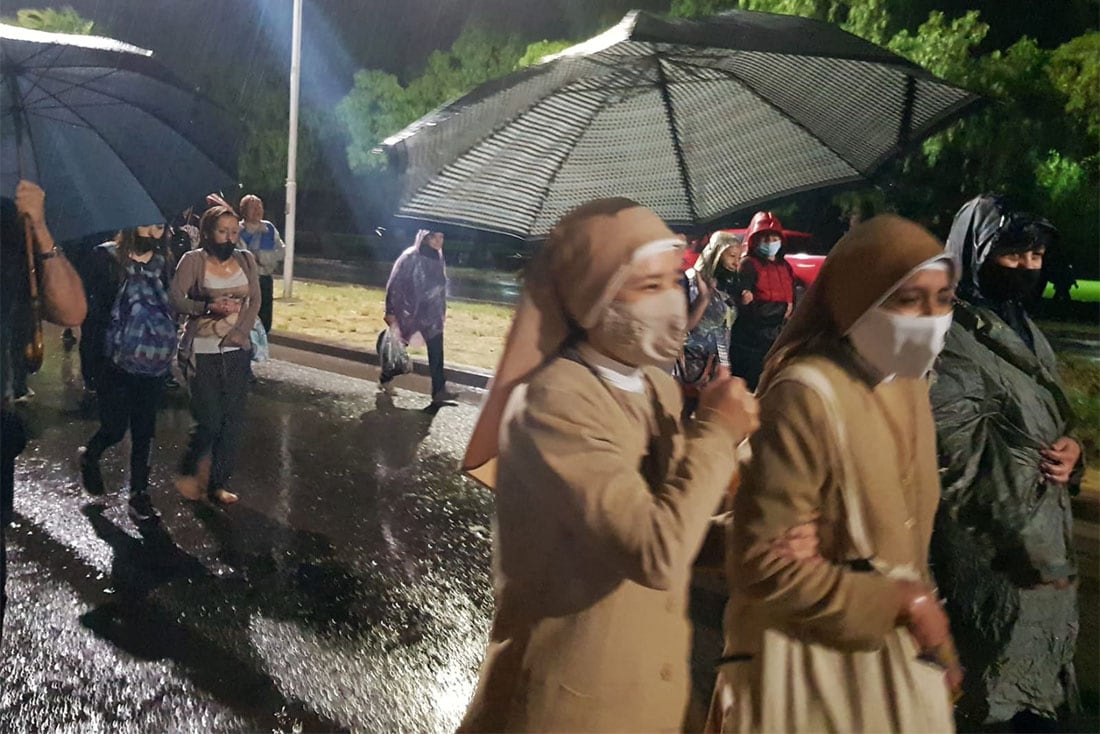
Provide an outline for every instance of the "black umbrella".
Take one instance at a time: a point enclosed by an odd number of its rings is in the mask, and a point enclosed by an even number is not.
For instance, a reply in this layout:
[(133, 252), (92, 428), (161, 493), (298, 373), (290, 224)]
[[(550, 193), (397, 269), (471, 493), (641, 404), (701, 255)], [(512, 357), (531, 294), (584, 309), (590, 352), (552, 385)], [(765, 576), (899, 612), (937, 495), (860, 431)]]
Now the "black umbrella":
[(791, 16), (736, 11), (702, 20), (677, 20), (634, 11), (614, 28), (543, 63), (485, 84), (408, 127), (382, 144), (393, 165), (406, 175), (399, 215), (428, 222), (449, 223), (533, 239), (542, 237), (566, 210), (596, 197), (625, 196), (638, 200), (675, 225), (695, 225), (793, 193), (851, 183), (871, 176), (883, 163), (952, 120), (978, 100), (975, 95), (941, 81), (914, 64), (829, 24)]
[(210, 191), (236, 185), (237, 132), (230, 117), (221, 108), (190, 90), (150, 56), (152, 52), (107, 38), (38, 32), (0, 23), (0, 194), (12, 197), (19, 177), (34, 181), (47, 191), (47, 220), (56, 240), (66, 241), (97, 232), (165, 221)]

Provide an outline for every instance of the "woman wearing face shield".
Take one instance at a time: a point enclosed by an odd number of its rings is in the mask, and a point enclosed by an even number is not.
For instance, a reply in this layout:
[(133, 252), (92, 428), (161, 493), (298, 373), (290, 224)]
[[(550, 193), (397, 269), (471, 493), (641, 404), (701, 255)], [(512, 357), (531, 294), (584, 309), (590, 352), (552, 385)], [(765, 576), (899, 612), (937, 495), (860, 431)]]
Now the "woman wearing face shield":
[(161, 345), (175, 349), (174, 315), (169, 308), (167, 291), (171, 276), (171, 264), (166, 257), (165, 227), (162, 223), (120, 231), (114, 240), (95, 247), (85, 269), (85, 290), (89, 308), (82, 328), (81, 355), (86, 374), (94, 376), (92, 382), (97, 387), (100, 427), (77, 454), (83, 485), (90, 494), (101, 495), (105, 490), (98, 462), (105, 451), (120, 442), (129, 430), (131, 437), (129, 515), (138, 524), (159, 517), (149, 498), (150, 451), (155, 432), (156, 416), (172, 354), (165, 352), (166, 361), (151, 373), (131, 361), (142, 358), (136, 354), (118, 354), (120, 348), (134, 352), (155, 347), (149, 340), (137, 344), (126, 343), (121, 330), (127, 321), (142, 329), (159, 325)]
[(227, 505), (238, 501), (238, 496), (227, 488), (240, 438), (247, 394), (251, 346), (250, 332), (257, 318), (261, 302), (258, 266), (252, 253), (237, 247), (240, 225), (236, 213), (227, 206), (215, 205), (204, 213), (199, 224), (201, 248), (187, 253), (181, 259), (169, 293), (173, 306), (188, 317), (180, 344), (180, 360), (189, 383), (192, 413), (195, 423), (176, 483), (177, 490), (187, 499), (198, 500), (208, 497), (215, 502)]
[(1056, 243), (1056, 233), (1046, 221), (1008, 211), (1001, 199), (984, 195), (969, 202), (956, 214), (947, 247), (964, 265), (953, 325), (935, 370), (931, 395), (937, 426), (943, 495), (932, 547), (932, 567), (954, 625), (966, 678), (959, 706), (960, 724), (1021, 731), (1048, 730), (1078, 706), (1073, 661), (1078, 623), (1071, 501), (1083, 474), (1080, 445), (1070, 435), (1074, 418), (1058, 377), (1055, 353), (1027, 313), (1028, 306), (1039, 294), (1042, 259)]
[[(938, 241), (920, 226), (895, 216), (880, 216), (852, 229), (832, 250), (818, 277), (769, 356), (760, 385), (761, 427), (751, 440), (752, 458), (743, 468), (741, 486), (735, 498), (727, 559), (731, 590), (724, 623), (725, 647), (712, 706), (711, 729), (730, 732), (952, 732), (949, 686), (959, 681), (947, 620), (935, 594), (927, 562), (928, 546), (939, 495), (934, 428), (926, 378), (950, 324), (957, 269)], [(772, 540), (778, 530), (817, 518), (821, 560), (802, 561), (775, 555)]]
[(687, 318), (679, 271), (681, 242), (654, 213), (627, 199), (604, 199), (581, 206), (557, 223), (532, 265), (502, 359), (464, 461), (465, 470), (497, 491), (494, 554), (496, 612), (478, 686), (459, 731), (679, 731), (688, 699), (690, 625), (686, 614), (690, 565), (735, 471), (735, 448), (756, 426), (755, 399), (723, 371), (702, 390), (697, 421), (686, 430), (680, 425), (681, 393), (666, 370), (679, 351)]
[(782, 256), (783, 238), (782, 224), (772, 213), (760, 211), (751, 220), (745, 239), (748, 255), (744, 260), (740, 272), (740, 312), (731, 332), (730, 343), (731, 371), (744, 379), (751, 389), (756, 389), (765, 358), (792, 313), (794, 298), (794, 272)]

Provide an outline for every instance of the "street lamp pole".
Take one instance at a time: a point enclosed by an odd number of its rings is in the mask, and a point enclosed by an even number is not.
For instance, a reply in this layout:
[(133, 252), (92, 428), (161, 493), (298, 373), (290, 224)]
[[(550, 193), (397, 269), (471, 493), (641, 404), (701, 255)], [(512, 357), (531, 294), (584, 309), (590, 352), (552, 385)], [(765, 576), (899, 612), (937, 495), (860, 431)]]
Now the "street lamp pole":
[(286, 186), (285, 230), (285, 244), (286, 248), (283, 278), (283, 298), (292, 298), (293, 284), (293, 272), (296, 224), (296, 204), (297, 184), (296, 177), (299, 113), (299, 98), (301, 63), (302, 10), (304, 0), (294, 0), (293, 14), (292, 51), (290, 77), (290, 98), (287, 177)]

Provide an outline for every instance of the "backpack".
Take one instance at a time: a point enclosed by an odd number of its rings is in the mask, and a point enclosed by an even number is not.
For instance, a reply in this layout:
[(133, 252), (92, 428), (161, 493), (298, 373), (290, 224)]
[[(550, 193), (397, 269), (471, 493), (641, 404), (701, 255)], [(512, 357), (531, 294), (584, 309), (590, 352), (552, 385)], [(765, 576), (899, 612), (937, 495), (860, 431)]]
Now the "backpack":
[(106, 335), (107, 356), (122, 370), (132, 375), (156, 377), (168, 374), (177, 352), (178, 343), (176, 322), (172, 314), (162, 276), (165, 266), (163, 257), (156, 255), (150, 263), (150, 267), (140, 267), (134, 263), (125, 264), (125, 275), (112, 308), (110, 321)]

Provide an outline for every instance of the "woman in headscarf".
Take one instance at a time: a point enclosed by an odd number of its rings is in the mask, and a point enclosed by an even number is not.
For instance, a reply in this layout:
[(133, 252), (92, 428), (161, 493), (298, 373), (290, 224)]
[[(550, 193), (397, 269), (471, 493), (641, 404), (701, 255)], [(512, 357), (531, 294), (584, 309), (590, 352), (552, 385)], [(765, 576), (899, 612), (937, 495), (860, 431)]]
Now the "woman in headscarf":
[(675, 374), (683, 389), (685, 397), (685, 417), (692, 415), (697, 404), (699, 391), (720, 367), (729, 367), (729, 332), (736, 314), (736, 303), (740, 296), (739, 271), (743, 252), (741, 239), (733, 233), (719, 230), (713, 234), (694, 266), (685, 272), (683, 285), (690, 305), (689, 331), (685, 340), (682, 354), (677, 361)]
[(604, 199), (581, 206), (558, 222), (528, 272), (523, 298), (464, 462), (467, 472), (496, 490), (495, 556), (496, 612), (478, 686), (460, 731), (679, 731), (689, 697), (689, 626), (686, 597), (692, 560), (735, 470), (735, 448), (755, 427), (755, 401), (742, 384), (721, 373), (702, 393), (698, 418), (690, 430), (681, 429), (679, 388), (665, 370), (680, 350), (687, 309), (679, 285), (680, 241), (654, 213), (627, 199)]
[(962, 262), (963, 271), (951, 330), (935, 370), (931, 396), (937, 427), (943, 495), (932, 548), (932, 566), (955, 628), (966, 679), (959, 707), (960, 725), (1010, 727), (1018, 731), (1049, 730), (1078, 704), (1073, 662), (1078, 624), (1076, 576), (1070, 496), (1076, 492), (1083, 472), (1080, 444), (1071, 437), (1073, 417), (1058, 375), (1055, 353), (1027, 313), (1028, 304), (1039, 294), (1042, 259), (1055, 244), (1056, 234), (1048, 222), (1008, 211), (1000, 199), (984, 195), (969, 202), (956, 214), (947, 249)]
[[(770, 354), (760, 385), (761, 429), (751, 438), (752, 459), (746, 464), (734, 503), (727, 560), (731, 591), (724, 622), (725, 648), (715, 693), (711, 726), (726, 732), (947, 732), (953, 730), (947, 675), (957, 683), (947, 619), (934, 593), (927, 563), (928, 546), (939, 495), (934, 432), (926, 376), (949, 328), (957, 269), (939, 242), (920, 226), (896, 216), (880, 216), (851, 230), (832, 250), (818, 278)], [(817, 518), (821, 561), (776, 556), (771, 539), (778, 530)]]

